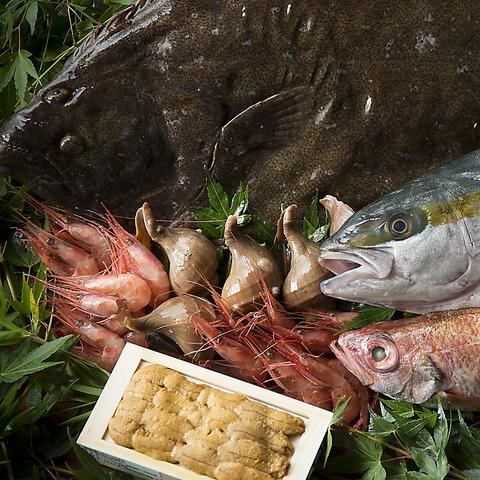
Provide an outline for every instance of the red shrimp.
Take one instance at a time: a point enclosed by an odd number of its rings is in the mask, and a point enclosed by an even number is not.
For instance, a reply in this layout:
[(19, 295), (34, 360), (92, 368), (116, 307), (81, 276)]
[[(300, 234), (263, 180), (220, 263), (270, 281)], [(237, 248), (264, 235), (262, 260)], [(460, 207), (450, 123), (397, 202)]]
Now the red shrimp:
[(88, 290), (83, 290), (83, 294), (81, 289), (70, 289), (56, 285), (50, 285), (50, 289), (67, 300), (72, 308), (77, 308), (85, 312), (102, 317), (107, 317), (115, 314), (119, 311), (118, 300), (116, 297), (109, 295), (101, 295), (89, 293)]
[(343, 414), (343, 418), (346, 423), (350, 423), (359, 416), (362, 406), (361, 399), (346, 377), (343, 373), (339, 373), (337, 368), (332, 368), (328, 360), (310, 355), (299, 351), (284, 342), (275, 342), (274, 348), (291, 360), (302, 375), (304, 375), (306, 370), (310, 374), (307, 378), (311, 379), (310, 375), (317, 379), (313, 383), (329, 390), (331, 396), (332, 404), (336, 405), (339, 400), (343, 398), (348, 398), (348, 404)]
[(71, 314), (66, 316), (65, 312), (58, 312), (57, 308), (57, 318), (74, 333), (80, 335), (83, 341), (101, 352), (101, 359), (104, 364), (113, 367), (123, 349), (125, 342), (119, 335), (106, 328), (82, 318), (73, 319)]
[(97, 223), (69, 213), (57, 210), (42, 203), (27, 194), (26, 196), (27, 201), (43, 213), (47, 217), (56, 236), (76, 245), (93, 254), (100, 268), (104, 269), (110, 266), (112, 261), (110, 244), (108, 240), (109, 234), (103, 226)]
[(359, 314), (355, 312), (335, 312), (329, 313), (311, 310), (307, 312), (303, 315), (304, 320), (299, 323), (294, 327), (292, 332), (299, 338), (309, 352), (316, 355), (330, 352), (329, 344), (334, 340), (336, 332)]
[[(105, 313), (109, 307), (113, 310), (111, 314), (117, 313), (119, 307), (115, 310), (116, 299), (120, 299), (128, 310), (132, 312), (137, 312), (147, 305), (150, 301), (152, 294), (145, 280), (133, 273), (124, 273), (122, 274), (104, 274), (87, 277), (77, 277), (73, 278), (58, 276), (56, 278), (60, 285), (53, 287), (53, 290), (69, 298), (74, 294), (79, 296), (73, 298), (79, 301), (84, 301), (86, 309), (91, 307), (90, 311), (94, 310), (94, 307), (102, 308)], [(92, 312), (100, 315), (102, 313)]]
[(22, 232), (28, 239), (35, 253), (44, 261), (45, 265), (57, 274), (65, 274), (73, 276), (86, 275), (92, 275), (98, 273), (100, 270), (94, 257), (89, 253), (77, 246), (63, 240), (43, 230), (31, 222), (27, 220), (26, 230)]
[(120, 262), (125, 263), (125, 268), (134, 273), (146, 281), (152, 293), (151, 305), (155, 307), (159, 305), (166, 300), (169, 296), (171, 288), (168, 276), (161, 261), (137, 239), (132, 235), (125, 231), (111, 214), (107, 211), (107, 220), (111, 229), (114, 234), (111, 238), (120, 251)]
[(249, 345), (256, 358), (262, 362), (264, 368), (276, 384), (288, 394), (293, 397), (298, 398), (304, 390), (313, 386), (312, 382), (300, 374), (295, 367), (294, 363), (274, 349), (268, 342), (263, 341), (260, 337), (252, 335), (243, 340)]
[(206, 320), (199, 315), (193, 315), (192, 320), (196, 328), (202, 335), (213, 349), (223, 358), (231, 363), (237, 370), (240, 376), (249, 381), (254, 380), (258, 383), (262, 383), (266, 380), (267, 375), (262, 362), (251, 349), (230, 337), (228, 332), (222, 332), (211, 323)]
[(113, 369), (117, 361), (119, 356), (115, 350), (108, 347), (102, 349), (98, 349), (86, 344), (82, 345), (78, 345), (73, 348), (73, 352), (78, 356), (98, 365), (99, 366), (104, 369), (111, 372)]
[(360, 382), (351, 372), (347, 370), (339, 360), (335, 359), (329, 359), (327, 361), (330, 367), (342, 375), (350, 383), (357, 394), (360, 402), (360, 410), (357, 422), (354, 426), (356, 428), (367, 427), (369, 411), (368, 413), (369, 397), (369, 389)]

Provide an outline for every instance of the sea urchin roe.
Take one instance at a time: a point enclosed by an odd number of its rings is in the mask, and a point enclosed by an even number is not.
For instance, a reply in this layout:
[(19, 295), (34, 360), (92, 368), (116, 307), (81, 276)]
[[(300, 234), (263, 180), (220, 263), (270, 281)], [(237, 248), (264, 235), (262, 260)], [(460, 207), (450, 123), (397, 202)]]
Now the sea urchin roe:
[(116, 443), (136, 450), (158, 460), (181, 464), (191, 470), (218, 480), (234, 480), (238, 479), (265, 480), (281, 479), (286, 475), (293, 446), (287, 435), (303, 433), (305, 425), (300, 418), (249, 399), (242, 395), (229, 393), (201, 384), (190, 382), (185, 376), (161, 366), (151, 365), (141, 368), (134, 374), (115, 413), (109, 424), (109, 434)]

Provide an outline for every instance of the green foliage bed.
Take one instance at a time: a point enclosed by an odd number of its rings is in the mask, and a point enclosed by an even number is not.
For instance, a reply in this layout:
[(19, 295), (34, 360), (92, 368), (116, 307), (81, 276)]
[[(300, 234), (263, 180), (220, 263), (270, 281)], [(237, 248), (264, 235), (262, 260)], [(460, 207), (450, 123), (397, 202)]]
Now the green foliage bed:
[[(0, 479), (127, 479), (131, 476), (101, 468), (90, 456), (73, 444), (109, 375), (96, 366), (74, 356), (70, 350), (78, 339), (74, 335), (55, 339), (51, 333), (53, 318), (45, 296), (43, 267), (21, 245), (15, 237), (16, 213), (24, 210), (22, 198), (7, 182), (0, 182)], [(480, 432), (472, 415), (428, 409), (388, 400), (379, 400), (367, 431), (361, 432), (332, 425), (317, 463), (316, 478), (361, 478), (367, 480), (426, 479), (480, 479)], [(14, 110), (23, 107), (41, 87), (58, 72), (64, 61), (91, 31), (133, 0), (58, 0), (6, 0), (0, 7), (0, 120), (7, 118)], [(245, 223), (249, 223), (265, 243), (272, 242), (272, 227), (247, 213), (248, 191), (241, 189), (231, 197), (211, 178), (209, 185), (210, 207), (195, 210), (197, 217), (210, 237), (219, 237), (226, 215), (233, 210), (242, 215)], [(326, 228), (320, 224), (314, 201), (304, 221), (304, 231), (317, 242), (326, 234)], [(391, 318), (396, 312), (371, 307), (364, 310), (353, 327)], [(338, 405), (333, 424), (340, 418), (342, 405)]]

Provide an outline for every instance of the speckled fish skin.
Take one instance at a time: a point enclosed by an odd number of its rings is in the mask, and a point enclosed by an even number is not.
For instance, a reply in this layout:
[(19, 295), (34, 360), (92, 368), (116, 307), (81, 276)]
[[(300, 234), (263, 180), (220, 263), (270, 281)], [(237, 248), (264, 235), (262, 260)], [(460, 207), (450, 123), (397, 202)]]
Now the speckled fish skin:
[[(320, 254), (321, 263), (338, 275), (321, 283), (322, 291), (328, 295), (350, 301), (382, 306), (418, 313), (473, 307), (480, 307), (480, 151), (478, 150), (431, 171), (395, 190), (357, 212), (331, 237), (323, 245)], [(401, 233), (398, 228), (406, 226), (405, 232)]]
[[(465, 309), (460, 310), (432, 313), (409, 319), (377, 323), (359, 330), (344, 333), (331, 345), (331, 349), (340, 361), (365, 385), (392, 398), (408, 402), (435, 404), (437, 393), (445, 406), (480, 411), (480, 309)], [(377, 352), (371, 353), (374, 348), (384, 348), (385, 356), (381, 361), (375, 361), (383, 357)]]
[[(213, 172), (231, 191), (242, 181), (248, 181), (253, 206), (263, 218), (275, 220), (280, 203), (307, 205), (316, 190), (335, 195), (356, 208), (429, 169), (480, 145), (478, 72), (480, 67), (480, 26), (476, 2), (450, 1), (447, 9), (436, 0), (395, 2), (380, 0), (370, 2), (297, 0), (142, 0), (138, 11), (130, 10), (88, 41), (66, 65), (61, 73), (38, 93), (29, 106), (14, 115), (0, 130), (0, 163), (4, 169), (45, 198), (69, 208), (98, 208), (102, 201), (116, 214), (132, 215), (140, 204), (147, 200), (162, 218), (174, 219), (194, 205), (205, 180), (204, 165), (209, 165), (219, 129), (248, 106), (290, 87), (312, 85), (314, 92), (314, 105), (307, 129), (300, 141), (280, 150), (256, 149), (236, 158), (217, 162)], [(70, 157), (59, 150), (59, 143), (68, 134), (80, 138), (82, 153)], [(56, 88), (65, 88), (69, 95), (60, 103), (47, 103), (44, 95)]]

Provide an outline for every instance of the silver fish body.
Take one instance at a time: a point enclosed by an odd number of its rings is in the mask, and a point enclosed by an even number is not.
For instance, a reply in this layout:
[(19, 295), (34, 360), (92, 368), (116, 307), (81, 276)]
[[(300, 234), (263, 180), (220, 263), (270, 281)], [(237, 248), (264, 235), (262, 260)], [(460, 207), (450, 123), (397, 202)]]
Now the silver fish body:
[(320, 254), (320, 262), (335, 273), (335, 277), (325, 280), (321, 286), (325, 294), (349, 301), (365, 303), (419, 313), (480, 306), (480, 149), (431, 171), (393, 191), (355, 213), (334, 235), (325, 242)]

